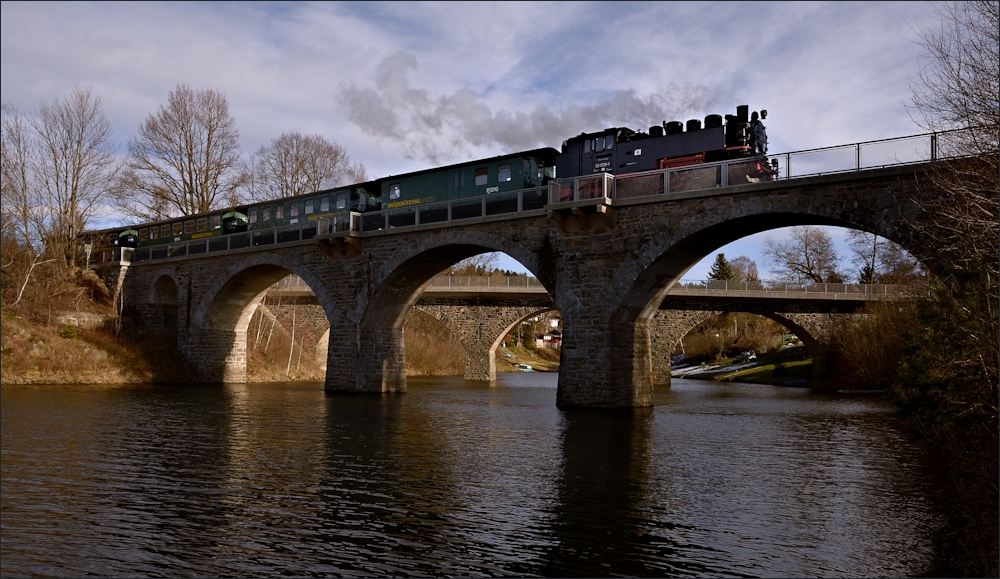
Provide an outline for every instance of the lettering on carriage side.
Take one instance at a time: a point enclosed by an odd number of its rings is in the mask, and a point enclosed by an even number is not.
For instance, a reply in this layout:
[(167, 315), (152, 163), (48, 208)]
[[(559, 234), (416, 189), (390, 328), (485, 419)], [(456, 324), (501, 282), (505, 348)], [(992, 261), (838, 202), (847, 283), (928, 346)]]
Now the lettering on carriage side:
[(499, 187), (497, 186), (493, 186), (495, 187), (487, 187), (486, 192), (486, 194), (494, 193), (499, 192)]
[(387, 204), (387, 208), (391, 209), (395, 208), (402, 207), (430, 202), (434, 200), (431, 196), (427, 198), (413, 199), (401, 201), (392, 202)]

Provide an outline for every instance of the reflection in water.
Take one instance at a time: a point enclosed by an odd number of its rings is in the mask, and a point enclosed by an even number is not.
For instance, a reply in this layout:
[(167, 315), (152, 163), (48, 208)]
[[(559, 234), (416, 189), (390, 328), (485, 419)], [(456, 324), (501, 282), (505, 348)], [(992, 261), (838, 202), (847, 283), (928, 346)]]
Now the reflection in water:
[(697, 575), (914, 575), (928, 570), (936, 518), (926, 500), (932, 483), (923, 457), (897, 430), (891, 407), (882, 400), (830, 398), (798, 389), (676, 381), (671, 391), (655, 394), (656, 408), (613, 412), (555, 409), (555, 375), (503, 375), (499, 387), (448, 379), (413, 379), (408, 395), (374, 396), (326, 395), (319, 384), (154, 387), (4, 386), (2, 390), (2, 552), (0, 570), (5, 575), (236, 575), (453, 575), (634, 576)]

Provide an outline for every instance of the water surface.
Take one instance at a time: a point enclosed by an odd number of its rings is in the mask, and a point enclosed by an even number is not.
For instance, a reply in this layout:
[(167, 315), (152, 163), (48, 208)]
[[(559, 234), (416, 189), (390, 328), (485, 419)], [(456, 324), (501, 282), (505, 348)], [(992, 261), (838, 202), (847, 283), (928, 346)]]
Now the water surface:
[(0, 571), (4, 575), (209, 576), (441, 576), (900, 576), (928, 573), (937, 518), (928, 500), (933, 484), (925, 456), (905, 437), (889, 403), (878, 398), (824, 396), (801, 389), (677, 380), (669, 391), (655, 394), (655, 408), (633, 411), (557, 410), (555, 374), (504, 374), (494, 387), (453, 378), (411, 379), (407, 395), (325, 395), (320, 384), (259, 384), (212, 386), (3, 386)]

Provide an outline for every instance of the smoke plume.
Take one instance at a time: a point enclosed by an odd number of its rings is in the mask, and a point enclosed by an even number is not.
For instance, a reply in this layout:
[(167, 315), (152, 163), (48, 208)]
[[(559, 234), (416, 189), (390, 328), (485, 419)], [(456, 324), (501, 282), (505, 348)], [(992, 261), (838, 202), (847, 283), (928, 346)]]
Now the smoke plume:
[(641, 95), (630, 89), (617, 90), (607, 97), (591, 105), (571, 104), (554, 108), (540, 104), (530, 111), (491, 110), (480, 95), (470, 89), (461, 89), (447, 95), (435, 96), (410, 84), (409, 73), (418, 69), (417, 59), (412, 53), (400, 52), (384, 59), (376, 69), (372, 85), (362, 86), (353, 83), (341, 89), (336, 98), (338, 105), (348, 118), (367, 134), (396, 143), (405, 158), (425, 160), (434, 163), (455, 159), (473, 148), (496, 145), (507, 153), (549, 145), (558, 148), (563, 140), (575, 135), (614, 126), (626, 126), (640, 131), (664, 120), (682, 120), (712, 107), (708, 89), (702, 85), (680, 86), (671, 84), (657, 94)]

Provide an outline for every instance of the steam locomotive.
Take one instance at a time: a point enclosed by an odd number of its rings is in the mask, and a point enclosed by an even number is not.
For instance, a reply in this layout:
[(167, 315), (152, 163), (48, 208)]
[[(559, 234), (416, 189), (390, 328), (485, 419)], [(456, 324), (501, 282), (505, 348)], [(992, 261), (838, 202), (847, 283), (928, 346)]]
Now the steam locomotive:
[[(620, 175), (746, 158), (755, 161), (746, 177), (748, 181), (772, 180), (777, 172), (766, 161), (765, 111), (749, 113), (749, 107), (741, 104), (734, 115), (708, 115), (702, 120), (664, 122), (641, 132), (621, 126), (579, 135), (563, 142), (561, 149), (543, 148), (409, 173), (298, 196), (120, 228), (82, 234), (96, 249), (92, 264), (119, 259), (121, 247), (136, 248), (136, 260), (174, 257), (171, 245), (204, 239), (204, 244), (185, 244), (184, 255), (308, 239), (316, 235), (319, 220), (345, 224), (352, 213), (365, 215), (420, 206), (422, 223), (462, 218), (462, 204), (426, 207), (430, 204), (489, 196), (542, 187), (552, 180), (604, 173)], [(547, 195), (523, 196), (521, 210), (539, 209), (548, 203)], [(386, 221), (378, 217), (365, 229), (381, 228)], [(248, 236), (229, 236), (249, 231)]]

